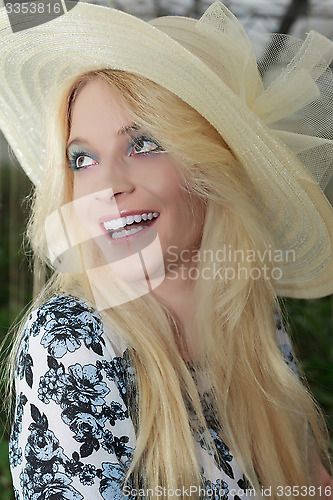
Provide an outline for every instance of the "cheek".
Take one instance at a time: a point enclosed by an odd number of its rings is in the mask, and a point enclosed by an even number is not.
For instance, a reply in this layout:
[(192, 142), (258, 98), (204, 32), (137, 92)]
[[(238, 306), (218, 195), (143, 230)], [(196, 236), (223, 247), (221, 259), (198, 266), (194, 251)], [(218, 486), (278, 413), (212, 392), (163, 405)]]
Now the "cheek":
[(100, 168), (95, 168), (99, 166), (94, 165), (78, 171), (73, 172), (73, 195), (74, 199), (86, 196), (91, 196), (97, 193), (101, 192), (101, 187), (103, 187), (104, 189), (105, 181)]
[(179, 188), (176, 194), (177, 200), (175, 200), (177, 208), (176, 221), (175, 219), (177, 235), (181, 234), (181, 240), (186, 247), (196, 246), (201, 238), (203, 230), (205, 218), (205, 204), (203, 200), (192, 192), (192, 194), (183, 189)]
[(90, 177), (86, 175), (88, 172), (78, 174), (74, 174), (73, 181), (73, 199), (78, 199), (87, 195), (91, 193), (91, 182), (87, 181), (87, 177)]
[(184, 192), (180, 184), (180, 180), (178, 172), (176, 168), (170, 160), (165, 160), (155, 164), (153, 169), (147, 169), (144, 178), (147, 183), (146, 186), (152, 195), (159, 199), (168, 210), (175, 210), (184, 194)]
[(92, 184), (83, 179), (84, 175), (75, 177), (74, 175), (73, 190), (73, 201), (69, 204), (70, 206), (67, 211), (67, 216), (73, 223), (71, 224), (72, 230), (72, 234), (78, 234), (82, 242), (82, 235), (84, 235), (83, 241), (85, 239), (93, 238), (101, 236), (102, 232), (98, 222), (98, 213), (96, 205), (96, 194), (92, 188)]
[[(186, 189), (176, 166), (169, 160), (160, 163), (153, 171), (147, 173), (146, 178), (149, 178), (149, 191), (162, 202), (167, 212), (172, 218), (177, 227), (184, 233), (184, 236), (193, 234), (194, 231), (202, 230), (205, 214), (205, 205), (202, 199)], [(184, 228), (187, 230), (184, 232)]]
[(164, 228), (168, 237), (172, 239), (173, 243), (180, 248), (191, 248), (197, 245), (201, 238), (203, 230), (205, 217), (205, 204), (203, 200), (194, 194), (187, 191), (178, 181), (171, 182), (165, 182), (162, 195), (163, 197), (162, 202), (165, 208), (166, 220), (167, 224)]

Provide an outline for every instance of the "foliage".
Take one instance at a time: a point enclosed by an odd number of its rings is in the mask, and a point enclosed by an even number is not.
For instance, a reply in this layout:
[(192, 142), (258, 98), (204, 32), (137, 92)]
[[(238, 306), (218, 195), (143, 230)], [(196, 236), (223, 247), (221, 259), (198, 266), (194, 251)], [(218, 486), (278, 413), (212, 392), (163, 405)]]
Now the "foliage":
[(288, 312), (289, 320), (289, 324), (288, 333), (295, 339), (296, 355), (300, 361), (311, 391), (315, 398), (319, 403), (325, 414), (327, 423), (331, 436), (333, 435), (333, 345), (332, 337), (333, 325), (333, 295), (319, 299), (307, 300), (302, 300), (288, 299), (285, 301)]
[(28, 270), (27, 261), (22, 251), (22, 237), (26, 220), (27, 210), (24, 202), (31, 188), (31, 184), (14, 159), (12, 164), (0, 164), (0, 226), (1, 234), (0, 259), (0, 337), (1, 353), (0, 357), (1, 365), (0, 390), (2, 405), (0, 409), (0, 482), (1, 500), (13, 500), (13, 496), (8, 461), (8, 449), (9, 423), (8, 406), (4, 397), (6, 381), (2, 377), (5, 370), (5, 365), (10, 344), (9, 327), (19, 317), (22, 310), (31, 299), (32, 291), (32, 277)]

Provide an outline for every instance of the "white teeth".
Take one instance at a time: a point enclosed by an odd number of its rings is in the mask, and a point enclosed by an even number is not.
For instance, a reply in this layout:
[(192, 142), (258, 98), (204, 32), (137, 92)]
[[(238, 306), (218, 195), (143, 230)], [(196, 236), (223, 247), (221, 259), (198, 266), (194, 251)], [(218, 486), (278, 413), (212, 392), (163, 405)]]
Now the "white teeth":
[[(137, 214), (125, 217), (122, 217), (118, 219), (114, 219), (103, 223), (105, 230), (111, 230), (115, 231), (121, 228), (134, 223), (134, 222), (139, 223), (143, 220), (144, 221), (151, 220), (159, 216), (159, 212), (151, 212), (149, 213)], [(116, 233), (118, 238), (120, 234), (125, 231)]]
[(119, 232), (112, 233), (111, 237), (114, 239), (118, 239), (127, 236), (129, 236), (138, 232), (142, 230), (144, 228), (142, 227), (134, 227), (128, 230), (124, 230)]

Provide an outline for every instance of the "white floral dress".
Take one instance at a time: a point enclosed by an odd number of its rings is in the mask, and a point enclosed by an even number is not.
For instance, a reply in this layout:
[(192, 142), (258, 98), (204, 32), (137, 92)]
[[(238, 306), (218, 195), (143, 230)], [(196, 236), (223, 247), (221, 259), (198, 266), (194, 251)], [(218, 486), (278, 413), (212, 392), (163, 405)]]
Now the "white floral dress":
[[(17, 359), (16, 376), (16, 408), (9, 449), (10, 463), (16, 500), (99, 500), (148, 498), (143, 490), (123, 489), (123, 481), (135, 448), (135, 430), (128, 413), (129, 401), (129, 384), (133, 385), (135, 373), (126, 349), (110, 332), (106, 333), (99, 315), (81, 300), (66, 294), (59, 294), (32, 312), (24, 329)], [(205, 485), (200, 493), (202, 498), (223, 499), (253, 497), (247, 481), (228, 448), (218, 435), (219, 424), (206, 403), (210, 393), (202, 392), (202, 403), (209, 430), (215, 442), (218, 457), (211, 456), (205, 447), (202, 435), (196, 435), (196, 445)], [(295, 372), (295, 367), (288, 337), (284, 332), (277, 317), (277, 333), (283, 357)], [(193, 492), (185, 491), (174, 493), (179, 497), (187, 497)], [(157, 496), (163, 497), (163, 490), (158, 490)]]

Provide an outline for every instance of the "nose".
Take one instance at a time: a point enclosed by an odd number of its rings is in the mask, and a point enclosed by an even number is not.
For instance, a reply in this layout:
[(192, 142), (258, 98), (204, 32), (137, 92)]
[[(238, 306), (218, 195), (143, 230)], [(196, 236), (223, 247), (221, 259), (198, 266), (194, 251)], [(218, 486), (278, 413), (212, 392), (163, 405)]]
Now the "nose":
[(98, 182), (99, 190), (95, 191), (95, 198), (102, 201), (118, 201), (118, 199), (131, 193), (136, 189), (133, 181), (131, 178), (127, 168), (121, 161), (112, 161), (104, 165), (100, 165), (99, 179)]

